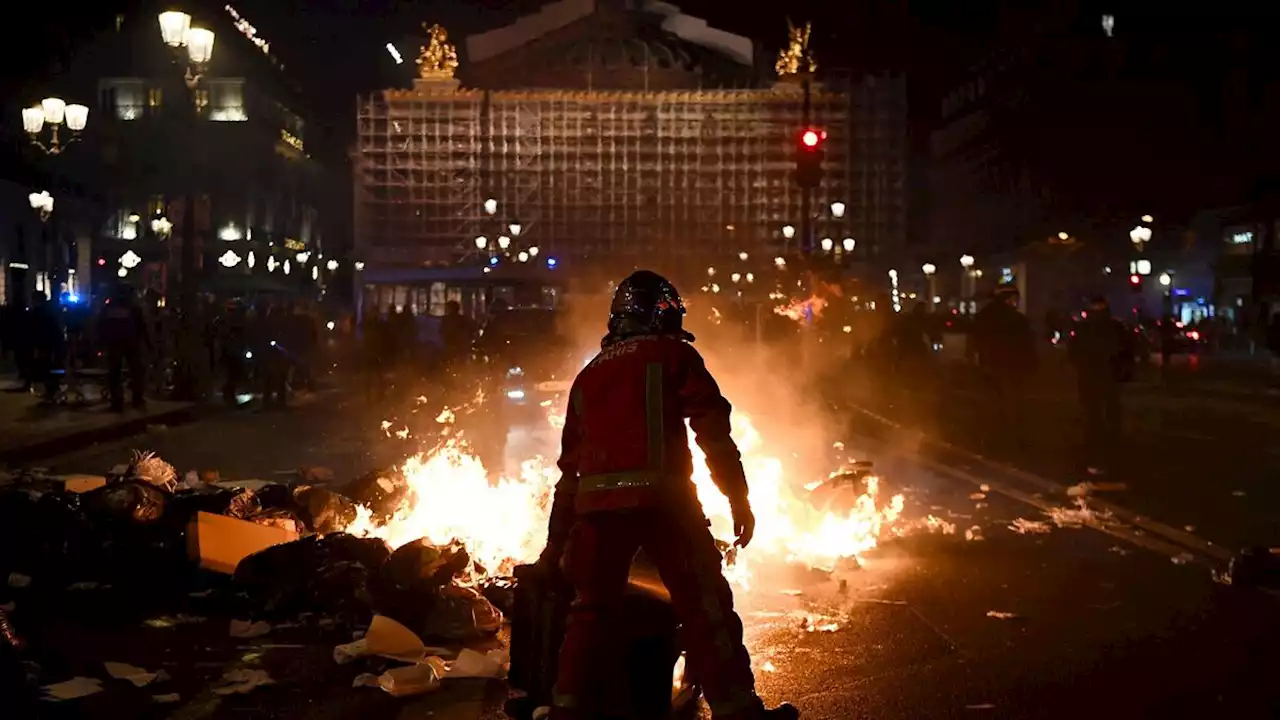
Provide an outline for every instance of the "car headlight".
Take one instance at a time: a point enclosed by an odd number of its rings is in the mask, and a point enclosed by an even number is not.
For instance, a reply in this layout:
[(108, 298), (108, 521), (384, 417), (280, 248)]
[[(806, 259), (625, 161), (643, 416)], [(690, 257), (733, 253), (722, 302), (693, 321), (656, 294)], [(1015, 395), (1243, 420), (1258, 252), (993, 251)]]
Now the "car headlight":
[(518, 366), (510, 368), (507, 372), (507, 377), (519, 377), (524, 375), (524, 372), (522, 368)]
[(525, 393), (523, 389), (512, 389), (507, 391), (506, 395), (508, 399), (515, 400), (523, 400), (525, 397)]

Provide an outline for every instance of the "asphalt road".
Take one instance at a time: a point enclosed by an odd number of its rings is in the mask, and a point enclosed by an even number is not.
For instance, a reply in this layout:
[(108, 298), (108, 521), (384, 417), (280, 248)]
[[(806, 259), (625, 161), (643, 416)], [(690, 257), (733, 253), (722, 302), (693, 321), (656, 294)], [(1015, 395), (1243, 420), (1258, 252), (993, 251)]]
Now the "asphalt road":
[[(812, 720), (858, 718), (987, 717), (1145, 717), (1165, 715), (1249, 718), (1274, 717), (1280, 710), (1280, 692), (1270, 675), (1280, 662), (1280, 632), (1274, 595), (1214, 583), (1215, 556), (1154, 533), (1136, 533), (1122, 521), (1094, 527), (1056, 527), (1043, 508), (1072, 507), (1072, 498), (973, 459), (940, 458), (896, 434), (859, 433), (846, 438), (855, 455), (874, 458), (889, 488), (906, 494), (905, 532), (869, 554), (865, 566), (826, 580), (809, 575), (763, 584), (739, 597), (762, 695), (770, 701), (791, 700)], [(349, 686), (361, 667), (334, 665), (331, 646), (350, 639), (349, 628), (299, 627), (247, 642), (226, 637), (224, 616), (184, 592), (166, 600), (157, 589), (156, 607), (116, 608), (109, 595), (77, 595), (66, 608), (47, 608), (38, 655), (42, 683), (92, 673), (102, 659), (167, 670), (183, 700), (173, 707), (155, 705), (150, 697), (167, 689), (136, 689), (113, 680), (106, 691), (79, 704), (40, 705), (45, 716), (380, 718), (499, 718), (502, 684), (469, 682), (419, 700), (394, 700), (375, 690)], [(304, 465), (329, 466), (340, 479), (398, 460), (414, 443), (387, 438), (378, 425), (392, 410), (337, 392), (283, 412), (236, 412), (55, 458), (47, 464), (62, 472), (98, 472), (126, 458), (131, 448), (153, 449), (180, 468), (217, 469), (227, 479), (263, 478)], [(213, 702), (207, 687), (228, 668), (264, 666), (277, 682), (243, 697)], [(210, 617), (206, 622), (160, 630), (138, 626), (162, 608)], [(405, 402), (394, 421), (429, 436), (433, 421), (411, 413), (413, 402)], [(1146, 496), (1132, 490), (1110, 500), (1123, 504)], [(965, 539), (965, 531), (975, 526), (984, 540)], [(1008, 529), (1021, 519), (1026, 534)], [(932, 531), (922, 520), (934, 515)], [(1252, 505), (1266, 495), (1248, 495)]]
[[(1228, 548), (1280, 545), (1280, 486), (1273, 481), (1280, 472), (1280, 453), (1273, 442), (1280, 425), (1276, 397), (1270, 385), (1259, 380), (1227, 382), (1216, 376), (1209, 382), (1182, 367), (1171, 386), (1162, 384), (1155, 370), (1124, 390), (1124, 433), (1116, 439), (1114, 463), (1105, 477), (1093, 477), (1085, 470), (1089, 463), (1071, 375), (1063, 373), (1037, 383), (1031, 390), (1020, 424), (1022, 448), (987, 442), (996, 423), (992, 404), (978, 387), (953, 373), (932, 384), (935, 391), (883, 392), (885, 384), (847, 383), (843, 401), (938, 439), (1068, 486), (1085, 481), (1122, 483), (1126, 488), (1108, 496), (1140, 513)], [(854, 411), (854, 426), (859, 433), (882, 433), (883, 424)], [(911, 386), (907, 381), (895, 381), (893, 387)]]

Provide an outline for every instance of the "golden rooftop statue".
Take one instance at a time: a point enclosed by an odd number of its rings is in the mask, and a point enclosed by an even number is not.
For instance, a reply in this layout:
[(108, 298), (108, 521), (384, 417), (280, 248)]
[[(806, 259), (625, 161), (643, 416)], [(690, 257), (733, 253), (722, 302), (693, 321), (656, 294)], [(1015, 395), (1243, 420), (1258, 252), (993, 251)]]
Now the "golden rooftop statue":
[(427, 28), (425, 23), (422, 24), (429, 37), (429, 44), (421, 48), (416, 62), (419, 67), (419, 76), (423, 79), (452, 79), (458, 66), (456, 49), (448, 40), (447, 32), (442, 26), (435, 24)]
[(809, 48), (811, 26), (808, 22), (800, 29), (788, 22), (788, 28), (789, 42), (787, 47), (779, 51), (775, 67), (779, 76), (793, 75), (803, 72), (811, 73), (816, 72), (817, 64)]

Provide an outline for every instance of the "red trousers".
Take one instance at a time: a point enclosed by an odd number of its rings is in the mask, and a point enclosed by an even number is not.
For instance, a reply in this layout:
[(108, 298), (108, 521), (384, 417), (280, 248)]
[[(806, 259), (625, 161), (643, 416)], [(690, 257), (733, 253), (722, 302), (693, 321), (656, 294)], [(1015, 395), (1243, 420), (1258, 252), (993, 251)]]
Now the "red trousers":
[(596, 713), (622, 714), (617, 706), (621, 658), (611, 641), (628, 621), (615, 613), (627, 588), (632, 560), (641, 548), (652, 561), (670, 594), (681, 627), (690, 675), (702, 688), (715, 720), (736, 720), (754, 717), (761, 706), (755, 692), (749, 657), (743, 643), (743, 626), (733, 607), (732, 591), (721, 573), (721, 556), (704, 518), (676, 518), (673, 513), (655, 508), (590, 513), (579, 516), (570, 536), (561, 565), (577, 591), (560, 654), (552, 720), (576, 720), (596, 717)]

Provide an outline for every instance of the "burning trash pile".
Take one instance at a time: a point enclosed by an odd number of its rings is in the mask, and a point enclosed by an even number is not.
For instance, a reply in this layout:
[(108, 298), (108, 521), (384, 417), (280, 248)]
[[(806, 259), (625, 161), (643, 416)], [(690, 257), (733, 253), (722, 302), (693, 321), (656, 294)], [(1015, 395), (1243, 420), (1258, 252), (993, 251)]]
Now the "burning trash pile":
[(142, 452), (106, 476), (52, 476), (36, 471), (9, 478), (0, 488), (0, 574), (10, 587), (40, 598), (71, 588), (111, 588), (146, 606), (159, 607), (162, 598), (182, 597), (196, 585), (228, 577), (225, 609), (237, 618), (286, 623), (308, 615), (355, 627), (364, 627), (375, 613), (395, 620), (422, 637), (449, 642), (463, 642), (498, 632), (504, 614), (483, 595), (486, 590), (500, 601), (510, 593), (497, 581), (480, 582), (480, 566), (460, 543), (418, 538), (391, 546), (378, 537), (357, 537), (342, 530), (391, 515), (411, 491), (400, 471), (370, 473), (351, 482), (338, 492), (306, 482), (328, 473), (316, 468), (300, 471), (293, 483), (223, 482), (191, 472), (180, 479), (172, 465)]

